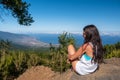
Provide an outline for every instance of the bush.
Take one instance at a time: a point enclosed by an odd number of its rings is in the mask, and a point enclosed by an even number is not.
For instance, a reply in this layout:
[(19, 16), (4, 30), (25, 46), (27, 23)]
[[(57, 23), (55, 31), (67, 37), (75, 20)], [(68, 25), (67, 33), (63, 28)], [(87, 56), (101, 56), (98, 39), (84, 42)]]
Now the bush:
[(104, 47), (105, 51), (105, 55), (104, 58), (110, 58), (115, 57), (120, 58), (120, 42), (117, 43), (112, 45), (105, 45)]
[(75, 40), (71, 35), (67, 33), (64, 33), (62, 34), (58, 37), (59, 41), (59, 47), (54, 47), (51, 45), (50, 50), (51, 52), (49, 53), (53, 56), (51, 56), (50, 68), (51, 66), (54, 71), (64, 72), (65, 71), (69, 68), (71, 67), (69, 66), (71, 65), (67, 64), (67, 54), (68, 54), (67, 50), (67, 46), (70, 44), (76, 45), (75, 44)]

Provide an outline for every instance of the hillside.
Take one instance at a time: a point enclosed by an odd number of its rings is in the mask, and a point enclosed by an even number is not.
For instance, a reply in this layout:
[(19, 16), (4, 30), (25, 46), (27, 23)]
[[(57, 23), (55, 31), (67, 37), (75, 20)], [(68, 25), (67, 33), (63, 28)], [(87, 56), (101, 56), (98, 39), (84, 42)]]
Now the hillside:
[(5, 32), (0, 31), (0, 39), (2, 40), (6, 40), (10, 41), (14, 44), (19, 46), (20, 44), (20, 46), (33, 47), (49, 47), (49, 44), (47, 43), (42, 42), (37, 40), (36, 38), (26, 35), (21, 34), (17, 34), (13, 33)]

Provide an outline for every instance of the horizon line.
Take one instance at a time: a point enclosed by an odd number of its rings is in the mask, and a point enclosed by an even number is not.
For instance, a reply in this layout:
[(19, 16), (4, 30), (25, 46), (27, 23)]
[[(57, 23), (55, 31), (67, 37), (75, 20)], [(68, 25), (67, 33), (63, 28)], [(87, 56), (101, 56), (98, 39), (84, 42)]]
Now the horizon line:
[[(5, 32), (17, 34), (61, 34), (67, 32), (69, 34), (77, 34), (82, 35), (82, 32), (76, 32), (78, 31), (74, 32), (69, 32), (65, 31), (61, 32), (14, 32), (4, 31), (0, 31), (1, 32)], [(100, 33), (99, 31), (100, 35), (105, 35), (116, 36), (120, 36), (120, 31), (100, 31)]]

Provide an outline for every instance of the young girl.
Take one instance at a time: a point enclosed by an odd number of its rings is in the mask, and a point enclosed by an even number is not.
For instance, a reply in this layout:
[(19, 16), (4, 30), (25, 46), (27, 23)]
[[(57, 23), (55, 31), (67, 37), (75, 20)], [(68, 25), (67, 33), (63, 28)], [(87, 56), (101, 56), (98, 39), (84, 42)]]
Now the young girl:
[(83, 30), (84, 43), (76, 52), (74, 46), (72, 44), (68, 46), (68, 58), (69, 60), (72, 64), (73, 70), (78, 73), (78, 74), (83, 75), (89, 74), (95, 71), (98, 67), (98, 63), (101, 63), (103, 60), (103, 48), (102, 44), (98, 30), (95, 25), (88, 25), (84, 27)]

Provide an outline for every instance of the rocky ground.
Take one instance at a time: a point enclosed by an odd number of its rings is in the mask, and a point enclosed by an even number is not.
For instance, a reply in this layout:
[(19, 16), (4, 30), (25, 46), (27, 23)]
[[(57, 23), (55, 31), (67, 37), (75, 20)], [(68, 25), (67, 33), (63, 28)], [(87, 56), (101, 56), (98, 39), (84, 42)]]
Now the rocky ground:
[(16, 79), (14, 80), (120, 80), (120, 75), (119, 77), (120, 73), (120, 58), (114, 58), (110, 59), (106, 59), (105, 62), (106, 63), (101, 64), (99, 68), (100, 69), (95, 72), (91, 74), (83, 76), (81, 76), (70, 70), (66, 71), (66, 72), (61, 74), (53, 71), (49, 68), (48, 67), (40, 66), (33, 67), (27, 70), (25, 71), (27, 72), (25, 72)]

